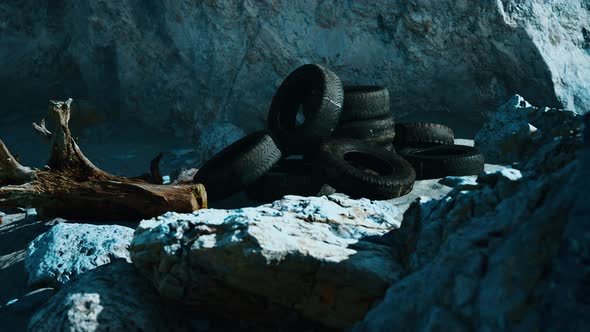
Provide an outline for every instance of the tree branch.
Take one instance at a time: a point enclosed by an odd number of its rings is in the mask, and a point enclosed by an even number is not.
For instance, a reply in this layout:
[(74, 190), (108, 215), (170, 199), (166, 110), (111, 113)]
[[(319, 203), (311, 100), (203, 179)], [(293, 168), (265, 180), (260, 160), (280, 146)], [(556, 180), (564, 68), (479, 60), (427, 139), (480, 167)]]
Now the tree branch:
[(158, 184), (163, 184), (163, 180), (160, 169), (160, 163), (164, 153), (160, 153), (151, 161), (150, 166), (150, 173), (152, 182)]
[(13, 184), (20, 184), (28, 182), (32, 180), (34, 176), (34, 170), (28, 167), (22, 166), (14, 157), (10, 152), (2, 140), (0, 140), (0, 182), (8, 183)]
[[(143, 179), (119, 177), (102, 171), (88, 160), (74, 140), (68, 126), (71, 110), (72, 98), (64, 102), (50, 102), (48, 119), (53, 132), (48, 131), (43, 121), (32, 126), (44, 137), (51, 137), (51, 155), (45, 170), (33, 170), (20, 164), (10, 153), (4, 144), (0, 140), (0, 207), (18, 207), (35, 208), (40, 216), (90, 220), (135, 220), (155, 217), (169, 211), (188, 213), (207, 207), (207, 195), (203, 185), (190, 183), (185, 185), (163, 185), (159, 167), (162, 154), (158, 155), (150, 164), (150, 173)], [(19, 185), (1, 186), (6, 183)]]
[(40, 124), (34, 123), (32, 124), (35, 131), (43, 137), (48, 140), (51, 140), (52, 134), (46, 127), (45, 117), (40, 122)]
[(29, 208), (34, 207), (37, 197), (34, 185), (30, 184), (24, 184), (22, 185), (9, 185), (0, 187), (0, 206), (9, 208), (24, 207)]

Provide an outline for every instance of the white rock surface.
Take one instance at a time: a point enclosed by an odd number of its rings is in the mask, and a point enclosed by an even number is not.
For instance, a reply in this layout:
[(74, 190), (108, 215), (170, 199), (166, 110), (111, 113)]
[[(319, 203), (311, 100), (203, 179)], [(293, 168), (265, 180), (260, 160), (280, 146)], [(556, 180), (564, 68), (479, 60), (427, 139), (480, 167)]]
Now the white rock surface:
[(494, 111), (495, 107), (517, 92), (538, 104), (565, 108), (581, 112), (590, 109), (590, 26), (590, 9), (587, 0), (466, 1), (460, 0), (293, 1), (289, 0), (259, 1), (111, 1), (67, 0), (40, 3), (29, 1), (3, 1), (0, 5), (0, 96), (7, 100), (9, 96), (20, 95), (22, 100), (36, 100), (43, 107), (48, 99), (64, 96), (87, 100), (97, 114), (134, 115), (157, 128), (166, 122), (179, 135), (191, 135), (197, 124), (196, 138), (217, 120), (230, 121), (250, 132), (263, 127), (272, 96), (282, 80), (300, 64), (321, 63), (332, 69), (348, 84), (383, 84), (390, 90), (392, 109), (400, 116), (417, 112), (434, 112), (465, 119)]
[(402, 275), (403, 271), (393, 258), (392, 250), (374, 239), (400, 224), (394, 217), (401, 211), (386, 202), (374, 202), (364, 199), (354, 201), (340, 194), (327, 197), (309, 197), (287, 196), (281, 200), (260, 207), (235, 210), (201, 210), (191, 214), (169, 213), (154, 219), (142, 221), (136, 232), (130, 249), (133, 263), (146, 276), (151, 279), (163, 297), (181, 301), (188, 307), (237, 315), (244, 312), (257, 312), (249, 298), (259, 298), (297, 312), (304, 317), (334, 327), (345, 327), (362, 318), (370, 306), (383, 295), (384, 290)]
[(25, 268), (27, 272), (29, 286), (40, 285), (49, 285), (56, 288), (76, 277), (99, 266), (109, 263), (116, 259), (124, 259), (130, 262), (130, 258), (128, 250), (133, 234), (133, 229), (117, 225), (99, 225), (62, 223), (52, 227), (50, 230), (34, 239), (27, 248), (25, 260)]
[(186, 320), (181, 318), (181, 310), (173, 309), (161, 300), (157, 293), (145, 278), (139, 276), (131, 264), (120, 260), (113, 263), (101, 266), (83, 275), (79, 278), (67, 284), (44, 305), (30, 320), (28, 330), (37, 332), (70, 331), (88, 332), (111, 331), (187, 331)]

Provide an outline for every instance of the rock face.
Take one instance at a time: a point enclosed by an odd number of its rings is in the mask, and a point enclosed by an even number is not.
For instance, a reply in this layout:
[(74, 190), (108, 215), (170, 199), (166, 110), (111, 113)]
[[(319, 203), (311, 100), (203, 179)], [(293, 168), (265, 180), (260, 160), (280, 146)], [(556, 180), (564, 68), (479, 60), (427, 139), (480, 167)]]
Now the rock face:
[(127, 227), (115, 225), (99, 225), (62, 223), (53, 227), (47, 232), (37, 237), (28, 246), (25, 259), (25, 267), (27, 271), (29, 286), (42, 285), (49, 285), (53, 287), (58, 287), (81, 274), (100, 266), (111, 262), (116, 259), (123, 259), (131, 262), (128, 250), (133, 234), (133, 229)]
[(159, 331), (186, 331), (187, 327), (179, 317), (181, 312), (172, 313), (146, 279), (138, 275), (132, 265), (123, 261), (118, 261), (113, 263), (101, 266), (66, 285), (43, 306), (31, 319), (28, 327), (28, 331)]
[[(544, 107), (540, 108), (532, 106), (520, 95), (515, 95), (502, 106), (498, 110), (476, 135), (475, 144), (485, 156), (486, 162), (497, 163), (510, 163), (523, 161), (537, 153), (541, 149), (552, 150), (556, 147), (547, 143), (581, 133), (581, 116), (572, 112)], [(536, 166), (541, 163), (536, 162), (531, 166)]]
[[(402, 227), (387, 234), (387, 238), (400, 255), (397, 256), (409, 274), (390, 288), (382, 303), (370, 311), (362, 322), (355, 326), (356, 331), (436, 330), (449, 331), (480, 331), (514, 330), (522, 331), (553, 330), (584, 331), (590, 326), (590, 306), (586, 300), (590, 294), (588, 269), (584, 267), (590, 256), (590, 211), (586, 198), (590, 192), (590, 145), (580, 148), (580, 136), (569, 139), (556, 139), (543, 148), (563, 158), (532, 158), (536, 165), (528, 164), (529, 170), (524, 173), (510, 168), (479, 176), (476, 184), (468, 183), (458, 184), (448, 196), (440, 200), (417, 201), (405, 214)], [(577, 153), (564, 154), (559, 151), (570, 151), (579, 147)]]
[(587, 0), (557, 1), (528, 0), (524, 1), (435, 1), (415, 0), (343, 1), (337, 0), (315, 1), (264, 0), (224, 1), (89, 1), (63, 0), (40, 4), (32, 0), (3, 2), (0, 7), (0, 97), (20, 96), (19, 101), (71, 97), (82, 101), (90, 122), (110, 114), (133, 115), (156, 127), (169, 121), (177, 134), (200, 136), (214, 121), (230, 121), (249, 132), (262, 127), (274, 92), (286, 75), (301, 64), (316, 62), (331, 68), (348, 84), (383, 84), (390, 90), (392, 109), (399, 115), (420, 112), (439, 112), (464, 118), (494, 111), (499, 104), (517, 91), (534, 103), (581, 112), (590, 110), (590, 6)]
[(271, 303), (299, 313), (304, 317), (332, 327), (345, 327), (362, 318), (370, 306), (383, 295), (386, 288), (403, 274), (403, 269), (393, 258), (392, 249), (374, 239), (400, 224), (394, 217), (401, 211), (385, 202), (374, 202), (364, 199), (356, 201), (337, 194), (327, 197), (309, 197), (288, 196), (271, 204), (237, 210), (201, 210), (191, 214), (178, 214), (170, 213), (155, 219), (143, 221), (136, 231), (131, 248), (132, 260), (142, 273), (153, 281), (160, 293), (166, 298), (182, 302), (184, 306), (216, 313), (226, 313), (231, 316), (260, 314)]

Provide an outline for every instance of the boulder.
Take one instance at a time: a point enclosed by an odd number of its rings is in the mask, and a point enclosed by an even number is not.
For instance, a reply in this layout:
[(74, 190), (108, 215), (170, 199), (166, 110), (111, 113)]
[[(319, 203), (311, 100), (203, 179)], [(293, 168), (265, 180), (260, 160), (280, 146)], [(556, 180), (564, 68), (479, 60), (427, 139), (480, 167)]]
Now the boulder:
[(141, 273), (150, 279), (164, 298), (182, 302), (186, 307), (219, 315), (225, 313), (233, 318), (241, 316), (252, 317), (266, 311), (270, 303), (298, 313), (304, 318), (337, 328), (345, 327), (362, 318), (371, 305), (382, 296), (387, 287), (402, 276), (404, 271), (393, 258), (393, 249), (379, 241), (379, 236), (400, 224), (394, 217), (401, 211), (384, 201), (352, 200), (342, 195), (318, 197), (285, 196), (282, 200), (255, 208), (231, 210), (199, 210), (192, 214), (169, 213), (157, 218), (142, 221), (136, 231), (130, 248), (132, 260)]
[(32, 316), (27, 330), (40, 332), (47, 331), (177, 331), (183, 331), (187, 330), (186, 320), (181, 318), (182, 310), (171, 307), (162, 301), (156, 292), (146, 279), (137, 274), (132, 264), (120, 260), (101, 266), (81, 276), (77, 279), (65, 285), (42, 307)]
[[(533, 169), (523, 173), (509, 168), (477, 176), (477, 185), (457, 186), (442, 200), (417, 200), (405, 214), (401, 228), (388, 233), (385, 237), (396, 250), (397, 258), (408, 271), (408, 275), (390, 287), (383, 301), (371, 310), (362, 321), (354, 327), (354, 331), (440, 330), (465, 331), (477, 330), (486, 331), (508, 330), (519, 331), (552, 330), (585, 331), (590, 324), (588, 269), (584, 267), (590, 257), (590, 211), (586, 198), (589, 192), (590, 149), (577, 147), (576, 152), (563, 162), (564, 166), (549, 172), (543, 172), (555, 162), (551, 159), (537, 158)], [(572, 148), (569, 139), (552, 142), (547, 149), (566, 150)], [(573, 140), (580, 141), (580, 137), (573, 136)]]
[(541, 148), (552, 150), (556, 147), (547, 145), (552, 141), (566, 137), (571, 137), (579, 133), (581, 136), (582, 117), (573, 112), (545, 107), (540, 108), (532, 106), (520, 95), (515, 95), (503, 105), (497, 111), (475, 136), (475, 145), (484, 155), (487, 162), (508, 164), (522, 161), (535, 153)]
[(116, 259), (123, 259), (130, 262), (130, 256), (128, 250), (133, 234), (133, 229), (117, 225), (99, 225), (62, 223), (52, 227), (50, 230), (34, 239), (27, 247), (25, 261), (25, 268), (27, 272), (29, 286), (47, 285), (57, 288), (84, 273), (97, 267), (111, 262)]
[[(281, 81), (295, 68), (305, 63), (319, 63), (333, 69), (346, 84), (379, 84), (387, 86), (390, 92), (392, 109), (399, 115), (427, 113), (443, 114), (466, 122), (481, 121), (481, 113), (492, 113), (497, 106), (517, 91), (535, 103), (582, 112), (590, 109), (590, 7), (586, 0), (558, 1), (529, 0), (517, 1), (417, 0), (395, 1), (289, 1), (173, 1), (161, 2), (65, 0), (42, 3), (26, 0), (0, 3), (0, 98), (11, 101), (7, 107), (31, 101), (41, 108), (49, 98), (73, 97), (94, 106), (91, 114), (133, 116), (156, 128), (164, 124), (177, 135), (189, 136), (197, 125), (196, 139), (216, 121), (230, 121), (250, 132), (263, 127), (271, 99)], [(35, 108), (23, 104), (22, 110)]]

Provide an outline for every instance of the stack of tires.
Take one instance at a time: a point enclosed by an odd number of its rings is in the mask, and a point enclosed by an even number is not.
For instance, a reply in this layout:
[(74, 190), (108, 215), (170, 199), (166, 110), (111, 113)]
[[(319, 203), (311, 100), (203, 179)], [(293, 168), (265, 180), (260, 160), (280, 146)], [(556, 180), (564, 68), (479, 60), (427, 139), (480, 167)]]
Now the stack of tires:
[(344, 101), (339, 124), (334, 132), (333, 137), (351, 138), (360, 140), (370, 145), (383, 147), (389, 150), (391, 149), (395, 135), (395, 125), (393, 113), (390, 110), (389, 93), (386, 87), (380, 86), (344, 86)]
[(454, 134), (452, 129), (441, 124), (422, 122), (396, 124), (395, 128), (397, 135), (394, 141), (394, 146), (398, 153), (412, 165), (416, 172), (416, 180), (439, 178), (447, 176), (455, 176), (476, 175), (484, 171), (484, 157), (477, 148), (463, 145), (454, 145)]
[(430, 146), (406, 144), (407, 140), (397, 137), (393, 115), (389, 109), (389, 94), (386, 88), (375, 86), (361, 86), (343, 87), (337, 75), (320, 65), (310, 64), (299, 67), (284, 80), (273, 98), (268, 116), (268, 128), (249, 135), (235, 142), (209, 160), (200, 169), (192, 181), (206, 185), (209, 202), (216, 202), (244, 189), (251, 199), (263, 202), (270, 202), (288, 194), (305, 196), (326, 195), (338, 191), (353, 197), (364, 197), (374, 199), (388, 199), (405, 195), (411, 191), (417, 174), (411, 164), (395, 152), (392, 143), (397, 143), (410, 158), (424, 152), (411, 150)]

